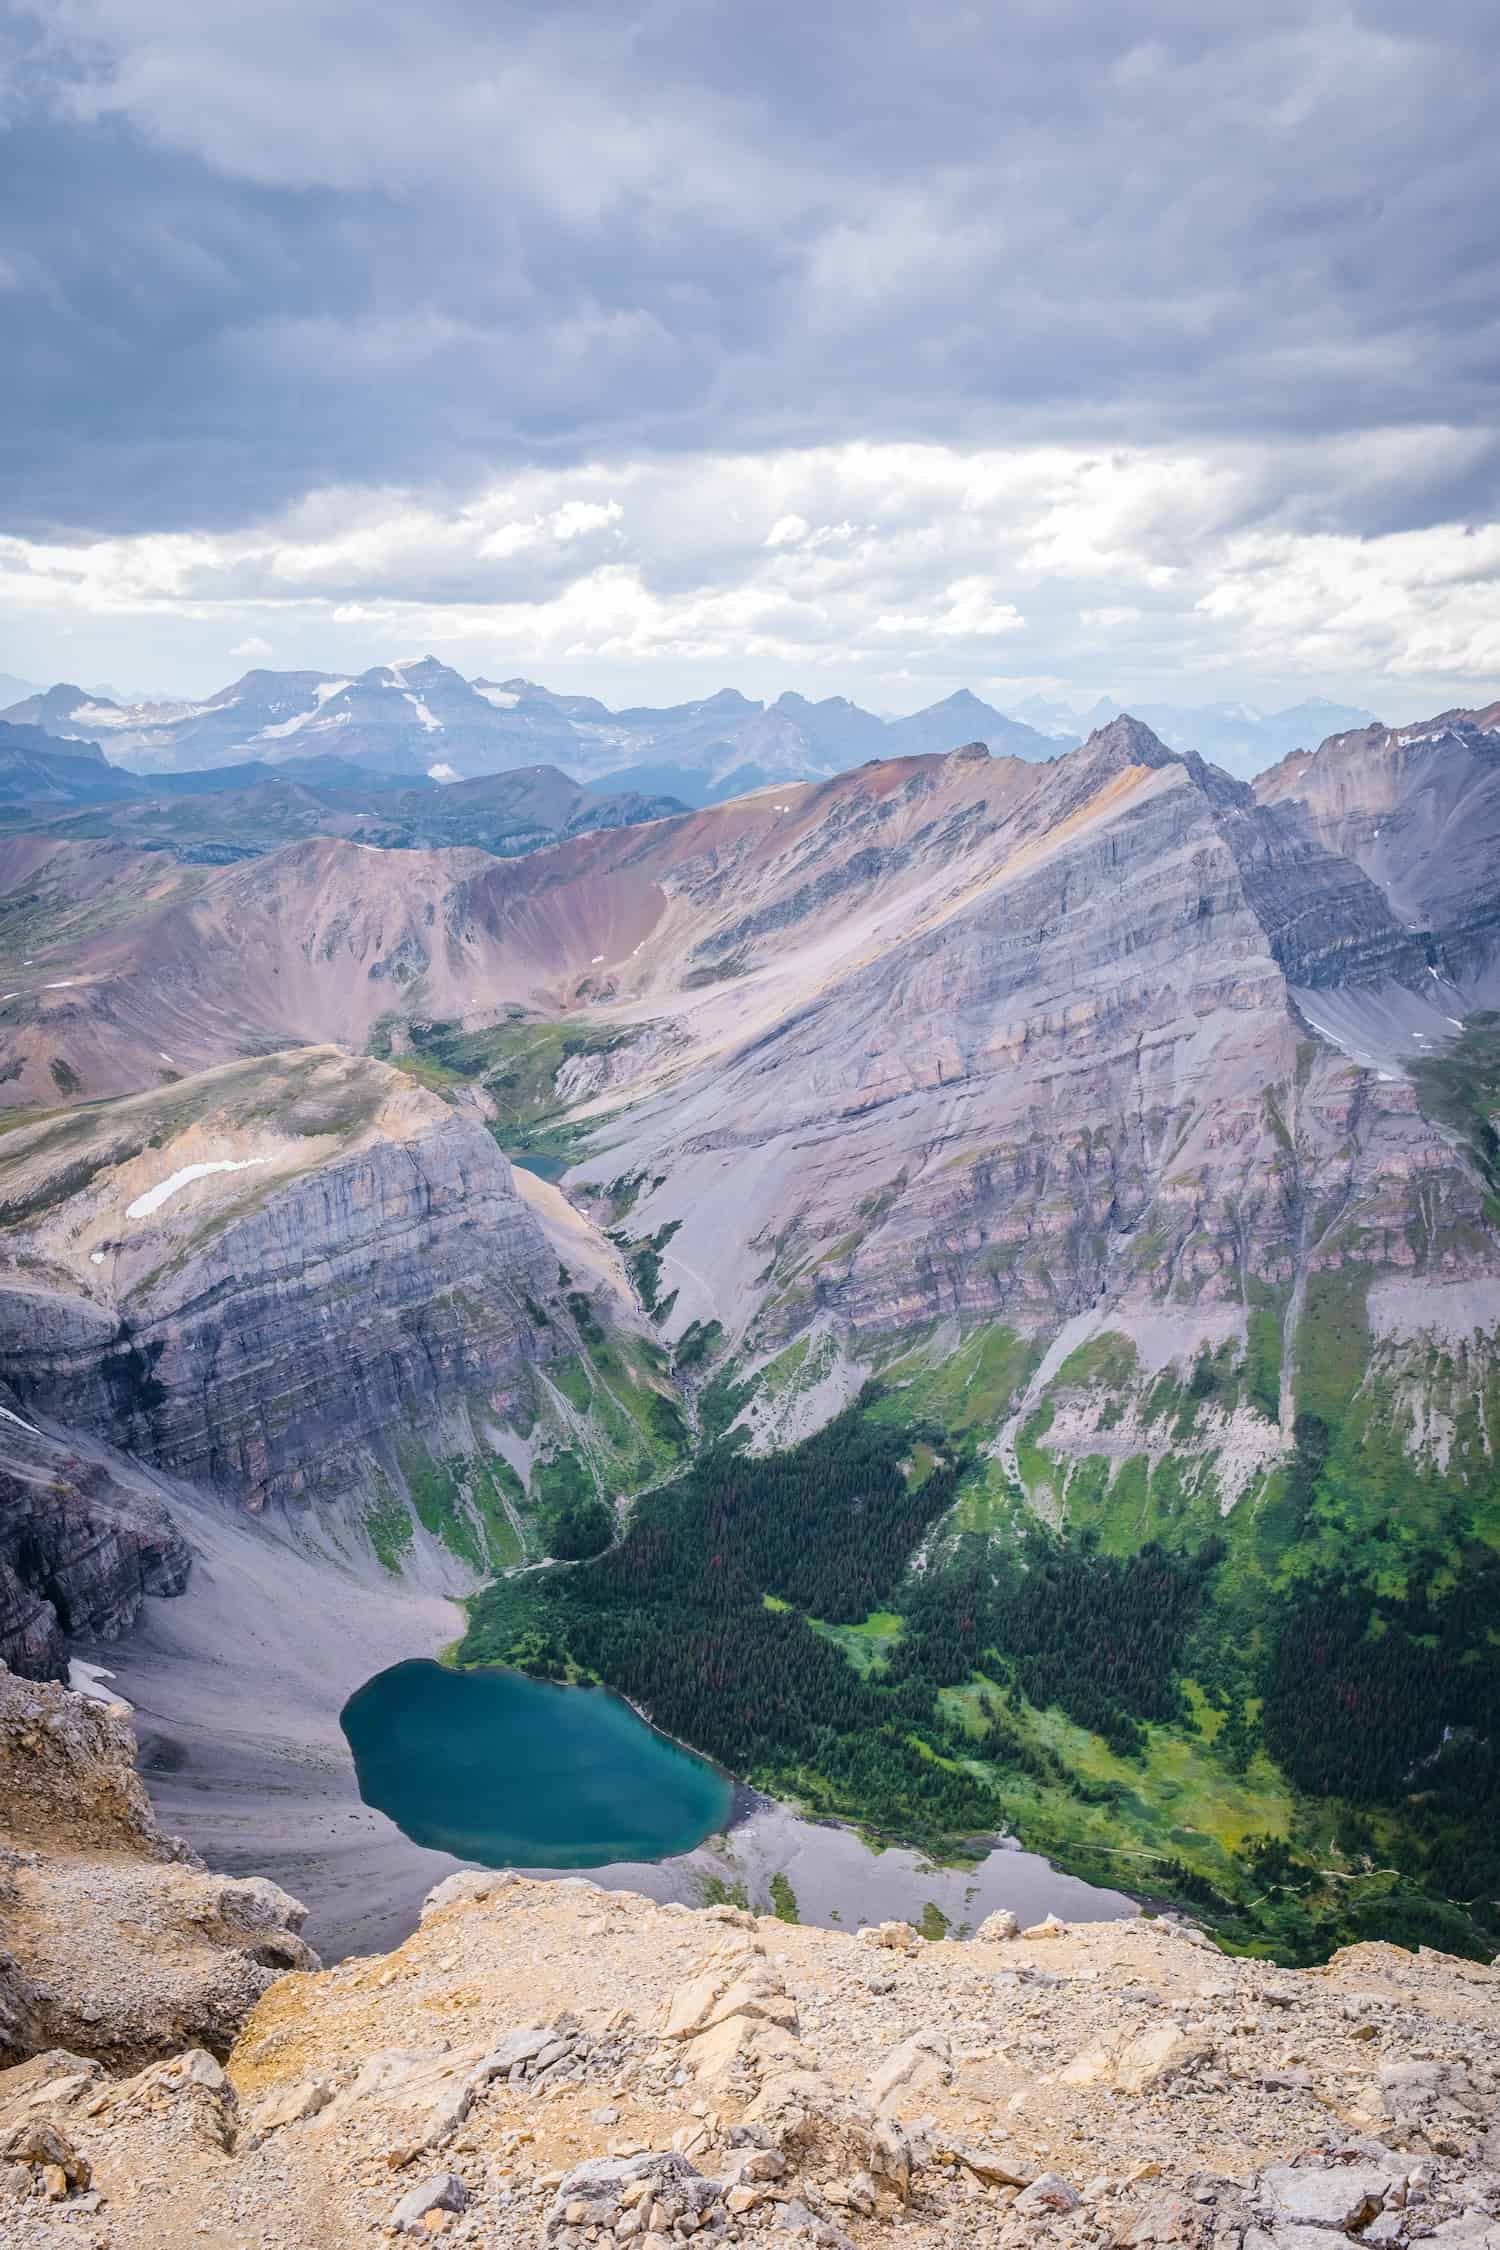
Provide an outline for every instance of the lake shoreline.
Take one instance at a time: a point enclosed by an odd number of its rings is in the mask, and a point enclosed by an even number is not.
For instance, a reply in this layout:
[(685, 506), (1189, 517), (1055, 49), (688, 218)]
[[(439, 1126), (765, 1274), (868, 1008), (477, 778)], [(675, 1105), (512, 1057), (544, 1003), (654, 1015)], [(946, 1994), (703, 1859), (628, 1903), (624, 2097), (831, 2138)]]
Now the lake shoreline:
[[(406, 1659), (433, 1660), (463, 1625), (456, 1592), (434, 1575), (428, 1583), (355, 1571), (346, 1559), (313, 1550), (298, 1524), (253, 1518), (177, 1491), (172, 1506), (196, 1559), (187, 1591), (171, 1599), (149, 1598), (137, 1630), (119, 1641), (78, 1650), (111, 1673), (113, 1689), (134, 1705), (143, 1779), (165, 1825), (222, 1872), (270, 1877), (310, 1907), (305, 1936), (328, 1962), (391, 1949), (415, 1928), (426, 1891), (471, 1861), (414, 1844), (387, 1817), (364, 1804), (338, 1718), (349, 1697), (379, 1672)], [(904, 1918), (934, 1899), (957, 1929), (994, 1903), (1038, 1919), (1051, 1908), (1075, 1920), (1135, 1914), (1139, 1905), (1124, 1894), (1096, 1890), (1004, 1839), (979, 1869), (941, 1869), (901, 1844), (872, 1848), (843, 1823), (802, 1816), (729, 1775), (733, 1796), (720, 1850), (712, 1838), (677, 1859), (587, 1870), (590, 1880), (696, 1906), (716, 1883), (763, 1898), (771, 1872), (786, 1874), (807, 1917), (850, 1928), (857, 1919)]]
[[(477, 1851), (480, 1862), (540, 1878), (572, 1871), (607, 1889), (624, 1888), (692, 1905), (735, 1895), (762, 1913), (792, 1908), (797, 1918), (850, 1929), (870, 1920), (909, 1919), (931, 1928), (969, 1935), (986, 1912), (1003, 1905), (1030, 1921), (1055, 1911), (1076, 1920), (1127, 1918), (1142, 1910), (1136, 1899), (1070, 1874), (1010, 1836), (955, 1839), (955, 1855), (947, 1860), (899, 1838), (873, 1836), (829, 1813), (812, 1816), (737, 1778), (654, 1724), (636, 1700), (607, 1685), (536, 1678), (513, 1666), (489, 1663), (448, 1676), (450, 1683), (514, 1682), (546, 1697), (579, 1697), (585, 1708), (599, 1698), (627, 1713), (646, 1737), (713, 1774), (730, 1792), (727, 1817), (687, 1849), (639, 1860), (551, 1859), (547, 1865), (529, 1864), (523, 1849)], [(398, 1701), (382, 1711), (378, 1737), (385, 1744), (401, 1730), (403, 1691), (421, 1700), (427, 1667), (419, 1661), (394, 1667), (385, 1684)], [(419, 1767), (425, 1785), (442, 1764), (447, 1744), (417, 1737), (398, 1771)], [(429, 1837), (440, 1830), (420, 1789), (410, 1816), (415, 1835)], [(450, 1696), (450, 1726), (465, 1724)], [(387, 1794), (378, 1800), (400, 1816), (396, 1800)]]
[(734, 1810), (734, 1783), (718, 1766), (646, 1724), (623, 1698), (600, 1686), (578, 1688), (501, 1665), (454, 1672), (425, 1657), (405, 1660), (368, 1679), (344, 1706), (340, 1721), (365, 1801), (390, 1816), (413, 1841), (479, 1864), (578, 1873), (621, 1862), (656, 1864), (680, 1859), (723, 1828)]

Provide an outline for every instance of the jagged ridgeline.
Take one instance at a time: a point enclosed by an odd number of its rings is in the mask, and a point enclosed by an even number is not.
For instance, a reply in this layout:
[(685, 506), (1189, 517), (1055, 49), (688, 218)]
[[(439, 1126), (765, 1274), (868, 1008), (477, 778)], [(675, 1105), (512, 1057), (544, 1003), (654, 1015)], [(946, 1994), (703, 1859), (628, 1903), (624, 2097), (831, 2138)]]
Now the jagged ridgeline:
[(78, 1633), (124, 1629), (143, 1597), (188, 1586), (168, 1480), (292, 1520), (334, 1567), (470, 1600), (460, 1658), (612, 1683), (730, 1770), (879, 1831), (947, 1850), (1002, 1826), (1099, 1881), (1194, 1903), (1230, 1943), (1306, 1960), (1361, 1934), (1483, 1952), (1499, 1941), (1500, 1547), (1500, 1019), (1497, 713), (1340, 737), (1245, 787), (1124, 718), (1044, 764), (965, 746), (577, 834), (520, 858), (313, 834), (226, 867), (158, 853), (128, 825), (0, 839), (3, 1367), (9, 1390), (8, 1647), (54, 1670)]

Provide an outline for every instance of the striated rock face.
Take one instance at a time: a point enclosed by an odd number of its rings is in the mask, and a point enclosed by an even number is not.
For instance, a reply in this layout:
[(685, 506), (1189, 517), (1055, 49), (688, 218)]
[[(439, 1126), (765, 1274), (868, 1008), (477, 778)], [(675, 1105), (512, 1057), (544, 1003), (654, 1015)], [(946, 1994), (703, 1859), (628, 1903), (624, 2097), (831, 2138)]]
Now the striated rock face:
[(524, 1366), (547, 1346), (531, 1309), (557, 1288), (557, 1264), (490, 1134), (378, 1063), (317, 1050), (222, 1072), (102, 1112), (81, 1135), (73, 1118), (18, 1133), (0, 1301), (0, 1370), (28, 1414), (68, 1420), (151, 1462), (251, 1502), (300, 1502), (348, 1490), (381, 1436), (430, 1423), (445, 1400), (471, 1393), (500, 1410)]
[[(1041, 774), (949, 762), (941, 774), (853, 776), (839, 803), (837, 862), (824, 823), (820, 851), (841, 879), (864, 864), (862, 947), (727, 1056), (714, 1055), (601, 1136), (581, 1178), (599, 1184), (633, 1173), (662, 1184), (636, 1200), (629, 1223), (644, 1234), (681, 1221), (661, 1263), (679, 1323), (713, 1314), (768, 1346), (822, 1317), (868, 1332), (955, 1316), (1053, 1326), (1099, 1303), (1244, 1302), (1251, 1287), (1289, 1292), (1338, 1211), (1358, 1198), (1367, 1258), (1406, 1263), (1419, 1190), (1440, 1180), (1454, 1222), (1474, 1223), (1468, 1256), (1484, 1266), (1481, 1196), (1398, 1072), (1380, 1073), (1312, 1037), (1294, 994), (1423, 976), (1423, 951), (1360, 869), (1329, 851), (1294, 808), (1261, 808), (1249, 790), (1120, 719)], [(771, 931), (764, 912), (730, 931), (744, 965), (790, 981), (788, 924)], [(829, 948), (816, 925), (818, 877), (790, 896), (812, 924), (802, 958)], [(879, 911), (897, 863), (908, 910)]]
[(67, 1636), (81, 1633), (110, 1640), (133, 1624), (145, 1595), (178, 1595), (187, 1583), (190, 1554), (160, 1497), (124, 1463), (107, 1464), (31, 1427), (8, 1408), (0, 1416), (0, 1657), (14, 1670), (38, 1679), (65, 1677)]
[(1401, 729), (1375, 725), (1330, 738), (1314, 753), (1298, 752), (1258, 777), (1253, 788), (1262, 805), (1295, 808), (1322, 842), (1357, 865), (1381, 888), (1400, 920), (1433, 935), (1444, 949), (1450, 969), (1471, 965), (1475, 947), (1489, 949), (1500, 935), (1500, 902), (1494, 872), (1500, 861), (1500, 703), (1481, 710), (1456, 710)]
[[(322, 837), (186, 885), (81, 844), (11, 838), (0, 880), (57, 901), (19, 970), (1, 1100), (39, 1099), (62, 1060), (86, 1091), (143, 1082), (163, 1054), (202, 1060), (271, 1035), (352, 1039), (438, 1015), (490, 1033), (508, 1009), (564, 1020), (551, 1096), (591, 1138), (569, 1187), (653, 1261), (665, 1338), (717, 1320), (743, 1366), (820, 1325), (851, 1347), (937, 1322), (1002, 1321), (1038, 1339), (1103, 1308), (1127, 1336), (1184, 1307), (1275, 1319), (1287, 1368), (1306, 1287), (1330, 1266), (1459, 1283), (1500, 1278), (1500, 1250), (1470, 1149), (1411, 1069), (1500, 991), (1483, 932), (1500, 909), (1492, 826), (1493, 713), (1337, 740), (1249, 789), (1123, 716), (1044, 766), (963, 749), (889, 760), (503, 863), (462, 852), (381, 853)], [(544, 1272), (476, 1125), (412, 1113), (246, 1179), (204, 1238), (135, 1255), (147, 1232), (102, 1222), (60, 1285), (58, 1228), (18, 1211), (11, 1320), (0, 1339), (39, 1404), (81, 1386), (92, 1425), (192, 1474), (262, 1497), (336, 1488), (349, 1477), (348, 1427), (393, 1426), (428, 1389), (504, 1391), (504, 1371), (544, 1348), (513, 1283)], [(330, 1400), (335, 1370), (356, 1401), (346, 1420)], [(7, 1136), (23, 1155), (51, 1125)]]

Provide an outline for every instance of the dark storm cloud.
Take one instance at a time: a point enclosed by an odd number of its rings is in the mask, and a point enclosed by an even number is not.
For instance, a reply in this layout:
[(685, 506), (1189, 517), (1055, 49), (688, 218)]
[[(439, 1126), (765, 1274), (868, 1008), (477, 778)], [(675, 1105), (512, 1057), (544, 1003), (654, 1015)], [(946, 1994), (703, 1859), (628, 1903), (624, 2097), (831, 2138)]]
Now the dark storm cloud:
[[(72, 0), (13, 29), (13, 66), (0, 76), (3, 529), (230, 526), (338, 481), (459, 489), (509, 462), (902, 437), (1107, 444), (1287, 439), (1443, 424), (1474, 434), (1457, 474), (1388, 480), (1362, 502), (1344, 479), (1332, 528), (1374, 531), (1493, 508), (1500, 187), (1488, 10), (1451, 3), (1207, 10), (1170, 0), (1068, 5), (694, 0), (500, 7), (449, 0), (402, 12), (339, 0)], [(1292, 483), (1269, 504), (1323, 529), (1329, 501)]]

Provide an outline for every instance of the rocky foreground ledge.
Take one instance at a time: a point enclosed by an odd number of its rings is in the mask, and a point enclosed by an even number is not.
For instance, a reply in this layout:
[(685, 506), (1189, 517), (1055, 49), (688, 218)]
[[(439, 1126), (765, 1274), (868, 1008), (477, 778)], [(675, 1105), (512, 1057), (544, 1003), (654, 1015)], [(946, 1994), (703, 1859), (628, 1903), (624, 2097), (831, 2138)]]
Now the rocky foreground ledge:
[[(1059, 2250), (1335, 2250), (1347, 2243), (1500, 2250), (1500, 1973), (1437, 1955), (1364, 1944), (1309, 1973), (1225, 1958), (1194, 1933), (1162, 1920), (1017, 1929), (993, 1915), (973, 1942), (925, 1942), (904, 1923), (844, 1935), (719, 1907), (696, 1911), (568, 1880), (463, 1873), (430, 1895), (420, 1929), (392, 1954), (284, 1972), (239, 1946), (245, 2019), (233, 2040), (189, 2039), (129, 2075), (86, 2032), (0, 2070), (0, 2245), (39, 2250), (329, 2250), (407, 2238), (565, 2250), (793, 2241), (825, 2247), (1056, 2244)], [(134, 1800), (120, 1805), (122, 1720), (49, 1703), (30, 1752), (15, 1740), (6, 1810), (17, 1817), (16, 1774), (43, 1749), (54, 1786), (72, 1756), (79, 1822), (67, 1908), (82, 1915), (87, 1861), (119, 1871)], [(144, 1895), (122, 1917), (106, 1881), (93, 1925), (107, 2025), (110, 1976), (130, 1975), (134, 2021), (185, 1943), (180, 1922)], [(38, 1838), (27, 1869), (41, 1895), (56, 1839)], [(169, 1885), (193, 1870), (149, 1859), (152, 1836), (134, 1859)], [(225, 1953), (222, 1905), (203, 1917)]]

